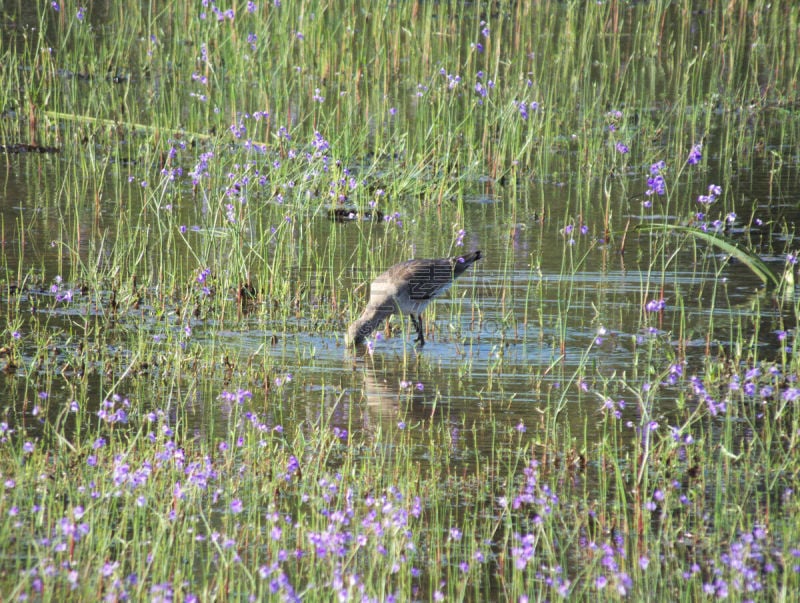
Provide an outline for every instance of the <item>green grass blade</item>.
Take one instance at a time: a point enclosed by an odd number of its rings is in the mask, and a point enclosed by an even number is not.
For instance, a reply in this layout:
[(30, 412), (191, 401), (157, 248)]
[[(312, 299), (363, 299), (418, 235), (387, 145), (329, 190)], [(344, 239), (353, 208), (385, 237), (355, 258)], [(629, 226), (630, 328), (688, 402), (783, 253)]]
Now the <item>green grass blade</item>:
[(686, 226), (666, 224), (649, 224), (637, 226), (637, 230), (641, 232), (679, 232), (703, 241), (715, 247), (744, 264), (769, 287), (779, 288), (783, 280), (780, 276), (753, 252), (736, 242), (722, 236)]

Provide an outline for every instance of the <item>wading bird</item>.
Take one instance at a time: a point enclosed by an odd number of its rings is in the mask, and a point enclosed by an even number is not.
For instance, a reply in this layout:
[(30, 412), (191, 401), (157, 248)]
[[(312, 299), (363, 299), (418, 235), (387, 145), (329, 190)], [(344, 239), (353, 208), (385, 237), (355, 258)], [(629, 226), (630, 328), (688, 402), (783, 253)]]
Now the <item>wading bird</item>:
[(351, 346), (363, 345), (367, 337), (387, 318), (394, 313), (409, 314), (417, 333), (416, 341), (421, 348), (425, 343), (422, 324), (421, 313), (434, 298), (449, 289), (455, 279), (465, 272), (472, 264), (481, 258), (481, 251), (476, 251), (464, 255), (451, 258), (429, 259), (414, 259), (394, 265), (381, 274), (371, 283), (369, 301), (363, 313), (349, 326), (345, 338), (346, 345)]

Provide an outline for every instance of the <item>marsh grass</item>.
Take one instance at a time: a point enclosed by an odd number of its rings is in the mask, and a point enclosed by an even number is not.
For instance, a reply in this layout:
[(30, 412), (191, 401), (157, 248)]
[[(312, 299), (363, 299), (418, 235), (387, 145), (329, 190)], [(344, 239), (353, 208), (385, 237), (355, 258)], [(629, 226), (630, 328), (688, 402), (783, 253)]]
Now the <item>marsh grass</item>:
[[(9, 600), (117, 599), (186, 600), (533, 600), (589, 597), (674, 600), (787, 598), (798, 589), (797, 462), (797, 299), (754, 294), (745, 308), (729, 307), (734, 288), (758, 279), (732, 265), (732, 256), (769, 280), (796, 261), (794, 230), (783, 200), (797, 175), (798, 8), (789, 3), (750, 2), (695, 11), (688, 3), (258, 3), (227, 8), (179, 0), (161, 6), (93, 3), (85, 9), (41, 3), (33, 13), (13, 8), (0, 53), (0, 144), (24, 144), (29, 154), (7, 152), (2, 235), (0, 355), (5, 368), (0, 435), (1, 590)], [(488, 245), (483, 274), (466, 276), (430, 314), (431, 356), (392, 344), (363, 359), (345, 355), (346, 371), (326, 373), (323, 359), (363, 302), (366, 282), (389, 265), (410, 257), (443, 256)], [(767, 199), (741, 198), (736, 185), (755, 172), (768, 174)], [(342, 223), (328, 218), (330, 209), (351, 210), (356, 218)], [(606, 281), (611, 273), (625, 275), (627, 290)], [(681, 239), (652, 232), (703, 233)], [(518, 402), (519, 382), (531, 396)]]
[[(587, 418), (600, 424), (602, 437), (591, 440), (543, 414), (541, 425), (512, 426), (487, 409), (481, 425), (460, 423), (458, 443), (447, 425), (419, 418), (385, 433), (350, 431), (322, 422), (285, 429), (257, 408), (263, 404), (248, 392), (222, 393), (216, 419), (206, 422), (201, 438), (188, 425), (191, 406), (182, 402), (172, 411), (144, 411), (116, 393), (103, 403), (99, 419), (81, 396), (35, 439), (26, 439), (22, 426), (4, 431), (6, 488), (3, 529), (5, 569), (15, 575), (14, 595), (32, 592), (46, 593), (48, 598), (106, 596), (169, 596), (316, 598), (321, 589), (348, 597), (447, 598), (587, 596), (598, 589), (612, 596), (676, 596), (688, 600), (725, 588), (740, 592), (787, 593), (797, 586), (797, 574), (789, 564), (795, 555), (789, 486), (796, 462), (789, 442), (775, 437), (778, 424), (798, 421), (790, 404), (782, 403), (765, 415), (744, 388), (722, 424), (691, 396), (700, 388), (710, 393), (727, 384), (727, 369), (710, 365), (705, 383), (660, 381), (676, 375), (674, 367), (652, 380), (658, 387), (643, 392), (612, 376), (585, 391), (606, 401), (601, 415)], [(657, 429), (654, 404), (661, 386), (679, 392), (681, 421), (667, 433)], [(766, 366), (751, 382), (781, 390), (780, 378)], [(477, 431), (490, 431), (492, 445), (485, 453), (478, 449)], [(460, 472), (453, 456), (469, 457), (472, 471)], [(735, 501), (752, 500), (754, 518)], [(749, 432), (749, 444), (740, 446), (743, 427)], [(624, 394), (631, 407), (616, 401)]]

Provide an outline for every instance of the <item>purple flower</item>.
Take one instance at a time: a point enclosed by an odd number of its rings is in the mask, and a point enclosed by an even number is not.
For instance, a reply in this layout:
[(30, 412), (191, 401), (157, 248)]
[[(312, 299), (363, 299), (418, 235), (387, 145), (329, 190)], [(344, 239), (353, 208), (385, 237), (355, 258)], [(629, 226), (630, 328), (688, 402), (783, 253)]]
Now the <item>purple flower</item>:
[(702, 158), (702, 154), (701, 152), (702, 148), (702, 144), (697, 144), (692, 147), (687, 160), (688, 165), (694, 165), (698, 163)]
[(330, 145), (328, 141), (317, 131), (315, 131), (313, 140), (311, 144), (317, 151), (318, 155), (316, 156), (320, 156), (325, 153), (330, 149)]
[(647, 312), (658, 312), (662, 311), (665, 307), (665, 300), (660, 299), (658, 300), (652, 300), (648, 301), (645, 307)]
[(658, 174), (651, 177), (647, 179), (648, 190), (644, 193), (648, 196), (652, 196), (654, 194), (661, 196), (665, 195), (666, 191), (666, 187), (664, 177)]
[(120, 564), (117, 560), (113, 562), (106, 562), (103, 566), (101, 570), (102, 576), (107, 578), (113, 575), (115, 571), (119, 568)]
[(700, 195), (697, 200), (700, 204), (708, 205), (714, 202), (721, 195), (722, 189), (720, 185), (711, 184), (708, 188), (708, 195)]
[(629, 151), (629, 147), (625, 144), (621, 142), (618, 141), (615, 146), (615, 147), (617, 151), (618, 152), (622, 154), (627, 154)]
[(239, 499), (234, 499), (230, 504), (230, 508), (232, 513), (237, 514), (242, 512), (243, 510), (243, 504), (241, 500)]
[(251, 391), (239, 388), (234, 392), (230, 392), (224, 389), (220, 394), (219, 398), (224, 401), (230, 403), (242, 404), (246, 401), (252, 398), (252, 393)]
[(287, 463), (286, 471), (285, 476), (286, 481), (289, 481), (294, 474), (300, 469), (300, 465), (298, 459), (293, 455), (291, 455)]

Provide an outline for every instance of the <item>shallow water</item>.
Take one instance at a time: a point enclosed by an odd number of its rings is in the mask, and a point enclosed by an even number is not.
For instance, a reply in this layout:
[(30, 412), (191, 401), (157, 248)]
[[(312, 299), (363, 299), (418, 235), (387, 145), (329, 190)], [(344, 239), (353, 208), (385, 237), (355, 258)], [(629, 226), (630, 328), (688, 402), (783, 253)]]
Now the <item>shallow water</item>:
[[(240, 539), (227, 574), (233, 597), (249, 595), (246, 574), (297, 547), (345, 501), (381, 497), (425, 497), (414, 563), (426, 564), (407, 592), (423, 600), (450, 579), (450, 594), (471, 581), (487, 601), (572, 579), (575, 599), (601, 593), (612, 569), (621, 595), (634, 573), (643, 594), (660, 584), (673, 595), (702, 562), (693, 590), (708, 593), (726, 566), (741, 571), (727, 545), (765, 538), (773, 562), (753, 547), (748, 576), (789, 570), (794, 512), (796, 364), (796, 304), (769, 293), (753, 271), (702, 240), (637, 229), (652, 224), (704, 226), (754, 251), (779, 274), (796, 248), (798, 163), (795, 89), (791, 65), (793, 33), (781, 28), (782, 5), (742, 5), (741, 12), (646, 3), (390, 3), (382, 6), (398, 27), (395, 39), (384, 37), (376, 4), (338, 4), (256, 3), (216, 22), (201, 15), (211, 3), (166, 3), (159, 15), (98, 0), (81, 23), (72, 6), (36, 12), (18, 1), (0, 28), (0, 54), (23, 63), (0, 80), (0, 185), (0, 417), (6, 532), (14, 542), (1, 564), (10, 584), (22, 575), (30, 594), (42, 592), (36, 571), (71, 586), (73, 550), (55, 550), (62, 576), (48, 563), (48, 539), (87, 511), (109, 511), (113, 522), (94, 521), (95, 549), (89, 553), (99, 592), (110, 584), (108, 564), (119, 555), (131, 584), (152, 595), (184, 569), (168, 550), (161, 579), (148, 556), (128, 557), (159, 526), (199, 557), (185, 588), (204, 588), (218, 580), (219, 533)], [(344, 347), (344, 332), (363, 307), (373, 277), (408, 257), (445, 257), (479, 249), (483, 258), (424, 312), (426, 346), (417, 350), (409, 318), (393, 317), (364, 354)], [(141, 462), (145, 474), (178, 449), (182, 460), (136, 501), (113, 484), (104, 500), (126, 500), (120, 511), (95, 502), (95, 478), (116, 482), (118, 465)], [(209, 522), (172, 522), (184, 481), (183, 454), (226, 476), (196, 498)], [(321, 496), (318, 516), (296, 508), (328, 480), (328, 469), (342, 488), (342, 502)], [(456, 544), (470, 525), (470, 545), (488, 560), (464, 580)], [(290, 556), (284, 568), (324, 582), (315, 557)], [(648, 177), (662, 158), (669, 195), (647, 197)], [(354, 548), (346, 569), (373, 575), (366, 549)], [(519, 546), (524, 536), (542, 544), (526, 570)], [(269, 532), (274, 510), (293, 534), (279, 543)], [(59, 482), (49, 495), (45, 479), (73, 471), (88, 478)], [(39, 129), (28, 128), (24, 107), (38, 101)], [(101, 531), (119, 519), (132, 522), (129, 535)], [(560, 496), (565, 503), (543, 532), (539, 524)], [(709, 207), (698, 202), (714, 183), (724, 191)], [(539, 500), (527, 508), (514, 497), (529, 486)], [(423, 65), (412, 65), (393, 45), (408, 44)], [(688, 150), (702, 141), (703, 161), (690, 166)], [(645, 579), (641, 553), (659, 561)], [(109, 405), (122, 414), (119, 421), (103, 417)], [(91, 452), (110, 443), (105, 460)]]
[[(475, 183), (474, 193), (465, 195), (463, 225), (467, 232), (461, 250), (481, 249), (484, 257), (424, 313), (427, 344), (420, 351), (413, 346), (413, 330), (408, 319), (392, 319), (393, 332), (376, 341), (373, 353), (358, 356), (343, 347), (343, 329), (362, 309), (371, 275), (347, 270), (348, 252), (367, 228), (377, 235), (394, 226), (384, 223), (334, 222), (323, 217), (311, 218), (307, 227), (323, 249), (332, 244), (336, 251), (335, 286), (331, 288), (328, 265), (319, 276), (312, 264), (298, 265), (299, 283), (322, 283), (305, 299), (335, 306), (340, 319), (320, 323), (299, 307), (291, 316), (274, 316), (263, 298), (246, 315), (191, 320), (191, 341), (205, 349), (210, 345), (234, 367), (261, 360), (268, 368), (262, 393), (254, 389), (253, 409), (275, 404), (267, 391), (280, 379), (282, 408), (275, 421), (315, 421), (329, 413), (331, 422), (349, 430), (368, 431), (432, 417), (457, 427), (481, 425), (487, 409), (510, 424), (536, 425), (543, 404), (564, 403), (564, 417), (580, 431), (588, 417), (589, 435), (602, 400), (582, 392), (576, 378), (588, 356), (596, 379), (622, 374), (634, 385), (651, 377), (636, 373), (637, 356), (648, 340), (657, 339), (666, 353), (684, 359), (689, 371), (702, 369), (704, 357), (758, 330), (758, 356), (771, 356), (778, 348), (776, 330), (790, 328), (763, 294), (761, 282), (746, 268), (703, 246), (685, 245), (664, 269), (652, 264), (651, 236), (635, 232), (638, 201), (615, 199), (618, 214), (632, 217), (622, 255), (618, 230), (608, 244), (602, 226), (604, 202), (598, 190), (595, 213), (572, 214), (573, 184), (561, 186), (530, 183), (516, 190), (517, 203), (507, 203), (508, 189)], [(0, 296), (2, 306), (19, 303), (26, 320), (46, 323), (53, 335), (50, 359), (34, 358), (35, 349), (23, 350), (25, 365), (0, 380), (3, 398), (18, 408), (20, 397), (33, 404), (46, 363), (66, 364), (79, 345), (93, 345), (92, 323), (100, 323), (110, 291), (82, 291), (73, 283), (71, 303), (54, 303), (49, 288), (61, 270), (63, 249), (53, 241), (72, 237), (84, 262), (91, 262), (101, 232), (106, 246), (113, 244), (115, 208), (101, 204), (99, 213), (90, 203), (80, 215), (66, 216), (65, 195), (58, 195), (59, 165), (69, 161), (69, 156), (9, 155), (7, 168), (0, 173), (5, 252), (2, 281), (16, 284), (16, 271), (33, 270), (21, 293)], [(196, 431), (206, 431), (209, 422), (226, 420), (217, 412), (219, 392), (236, 384), (237, 369), (224, 370), (195, 375), (188, 371), (185, 392), (161, 389), (158, 365), (136, 379), (154, 378), (154, 388), (132, 386), (137, 404), (165, 408), (190, 395)], [(759, 233), (753, 220), (793, 222), (793, 176), (784, 172), (785, 182), (777, 193), (767, 173), (753, 171), (727, 185), (733, 198), (743, 200), (730, 233), (735, 238)], [(382, 247), (381, 267), (410, 257), (440, 256), (442, 219), (432, 216), (414, 216), (402, 199), (389, 208), (405, 216), (404, 229), (413, 231), (413, 249)], [(136, 361), (136, 351), (125, 348), (131, 328), (165, 339), (184, 327), (174, 316), (156, 317), (144, 307), (140, 315), (121, 316), (113, 328), (119, 331), (116, 374)], [(107, 379), (90, 379), (88, 399), (98, 405), (110, 386)], [(70, 388), (50, 388), (52, 415), (70, 401)], [(762, 258), (778, 267), (784, 262), (779, 241)], [(663, 312), (645, 312), (647, 301), (664, 299)], [(656, 411), (669, 420), (670, 400), (662, 400)], [(185, 220), (191, 224), (192, 203), (186, 203)], [(752, 311), (753, 303), (760, 309), (757, 324)], [(634, 405), (625, 412), (637, 419)], [(115, 346), (113, 336), (102, 344)], [(43, 203), (41, 196), (56, 193)]]

